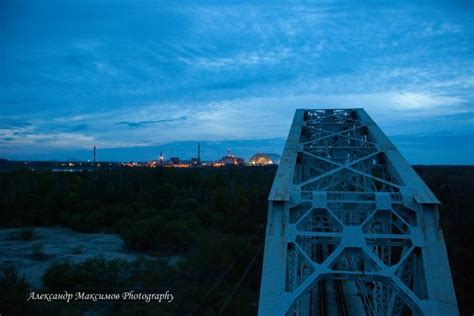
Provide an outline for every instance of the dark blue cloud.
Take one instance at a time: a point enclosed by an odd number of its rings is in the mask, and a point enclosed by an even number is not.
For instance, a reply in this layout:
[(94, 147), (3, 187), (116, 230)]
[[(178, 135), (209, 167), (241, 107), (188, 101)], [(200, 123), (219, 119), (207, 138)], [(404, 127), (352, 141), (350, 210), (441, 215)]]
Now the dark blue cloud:
[(0, 118), (0, 129), (5, 129), (10, 130), (18, 128), (30, 126), (32, 124), (31, 123), (23, 119), (9, 118)]
[(123, 121), (115, 123), (115, 125), (126, 125), (130, 128), (137, 128), (146, 126), (152, 124), (166, 123), (170, 122), (181, 121), (188, 119), (185, 116), (174, 119), (165, 119), (149, 121)]

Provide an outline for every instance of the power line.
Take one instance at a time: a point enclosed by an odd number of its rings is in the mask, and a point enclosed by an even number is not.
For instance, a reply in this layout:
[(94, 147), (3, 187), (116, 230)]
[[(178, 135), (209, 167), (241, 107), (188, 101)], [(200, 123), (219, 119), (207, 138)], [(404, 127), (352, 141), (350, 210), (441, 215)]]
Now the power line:
[(198, 309), (211, 293), (217, 286), (228, 273), (240, 257), (250, 246), (253, 240), (263, 227), (263, 225), (260, 225), (259, 229), (256, 231), (254, 235), (250, 238), (249, 239), (246, 245), (245, 245), (234, 259), (219, 278), (211, 287), (206, 294), (190, 313), (189, 315), (192, 316), (194, 312), (196, 312)]
[(250, 270), (256, 259), (262, 250), (264, 245), (263, 241), (262, 243), (254, 256), (236, 285), (218, 313), (218, 316), (221, 316), (230, 301), (243, 281)]

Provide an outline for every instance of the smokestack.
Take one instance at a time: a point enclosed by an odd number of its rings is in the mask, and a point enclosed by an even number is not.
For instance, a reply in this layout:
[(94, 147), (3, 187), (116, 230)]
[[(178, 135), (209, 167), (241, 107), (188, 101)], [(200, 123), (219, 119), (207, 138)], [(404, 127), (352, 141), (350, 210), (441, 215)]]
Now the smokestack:
[(198, 143), (198, 154), (197, 159), (198, 157), (198, 163), (201, 164), (200, 148), (200, 143)]
[(95, 165), (96, 161), (96, 146), (94, 146), (93, 149), (93, 162)]

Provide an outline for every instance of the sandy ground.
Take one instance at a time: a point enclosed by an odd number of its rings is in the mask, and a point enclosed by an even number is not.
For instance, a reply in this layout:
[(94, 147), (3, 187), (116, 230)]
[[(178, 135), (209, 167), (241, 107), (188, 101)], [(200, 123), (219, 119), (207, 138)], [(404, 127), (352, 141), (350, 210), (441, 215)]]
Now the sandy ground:
[[(23, 274), (33, 288), (37, 288), (42, 286), (41, 277), (44, 272), (51, 262), (68, 259), (73, 262), (79, 262), (95, 256), (102, 256), (108, 259), (116, 259), (133, 260), (143, 255), (125, 251), (123, 242), (118, 235), (110, 234), (88, 234), (75, 232), (69, 229), (63, 228), (39, 227), (32, 227), (34, 234), (34, 239), (30, 241), (22, 241), (14, 237), (26, 228), (4, 229), (0, 229), (0, 266), (4, 266), (8, 264), (15, 266), (19, 269), (20, 274)], [(33, 256), (33, 249), (35, 244), (41, 244), (42, 252), (46, 256), (41, 260), (35, 260)]]

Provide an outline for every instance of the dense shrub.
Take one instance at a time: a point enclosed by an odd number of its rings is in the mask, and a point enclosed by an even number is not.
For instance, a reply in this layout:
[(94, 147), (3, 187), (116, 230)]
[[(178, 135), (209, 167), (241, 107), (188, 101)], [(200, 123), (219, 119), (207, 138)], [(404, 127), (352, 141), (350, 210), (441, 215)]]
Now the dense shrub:
[(19, 275), (18, 270), (10, 266), (3, 266), (0, 271), (0, 310), (2, 314), (9, 315), (25, 315), (28, 309), (25, 303), (27, 298), (29, 285), (23, 277)]
[(266, 201), (275, 170), (273, 167), (261, 168), (202, 169), (184, 170), (167, 168), (163, 169), (123, 169), (107, 171), (69, 173), (37, 172), (17, 171), (0, 175), (0, 185), (7, 189), (0, 191), (0, 214), (3, 226), (61, 225), (83, 232), (114, 232), (120, 234), (129, 250), (150, 251), (165, 254), (184, 254), (192, 248), (198, 236), (204, 231), (223, 231), (241, 236), (252, 234), (257, 226), (264, 222), (267, 209)]
[[(124, 240), (126, 245), (132, 249), (147, 251), (154, 250), (163, 253), (181, 253), (186, 251), (193, 246), (193, 235), (196, 235), (199, 227), (199, 223), (194, 216), (182, 216), (178, 213), (172, 217), (160, 214), (150, 218), (143, 219), (127, 227), (122, 228), (119, 232), (121, 236)], [(172, 211), (164, 211), (165, 214)]]

